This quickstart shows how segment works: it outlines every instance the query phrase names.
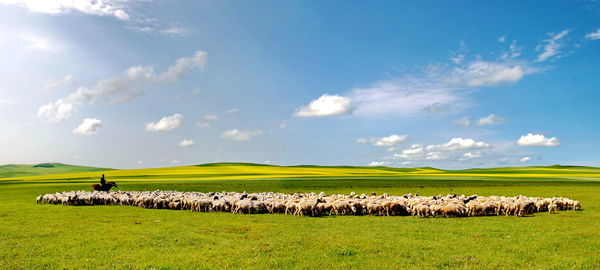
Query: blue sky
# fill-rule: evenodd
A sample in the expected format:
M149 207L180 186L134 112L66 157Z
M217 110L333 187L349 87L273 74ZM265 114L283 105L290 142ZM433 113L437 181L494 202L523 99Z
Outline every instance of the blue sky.
M452 168L570 164L600 166L600 119L600 1L553 1L549 3L511 1L478 3L463 1L366 2L358 1L134 1L0 0L0 122L3 126L0 135L0 163L34 163L51 161L121 168L152 167L234 161L282 164L421 166Z

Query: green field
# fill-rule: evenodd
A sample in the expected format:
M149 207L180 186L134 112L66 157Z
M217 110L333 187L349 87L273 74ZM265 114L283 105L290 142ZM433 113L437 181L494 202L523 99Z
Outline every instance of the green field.
M118 182L123 190L234 191L260 192L265 191L287 192L366 193L372 192L393 194L418 193L422 195L451 194L562 196L580 200L584 211L563 211L556 214L540 213L527 217L428 218L357 216L302 217L277 214L250 215L145 209L127 206L87 206L35 205L35 195L60 191L91 189L90 185L96 182L101 171L0 178L0 269L60 268L98 268L103 269L126 268L142 269L195 268L220 269L328 268L341 269L435 269L439 268L498 269L600 269L600 199L600 169L591 167L575 167L561 166L482 169L447 171L430 168L402 169L379 167L324 167L308 166L286 167L246 164L207 164L207 165L152 169L104 171L109 180Z
M59 174L102 171L111 170L107 168L102 168L83 166L70 165L66 164L58 163L44 163L42 164L12 164L4 165L0 166L0 178L14 177L33 176L38 175Z

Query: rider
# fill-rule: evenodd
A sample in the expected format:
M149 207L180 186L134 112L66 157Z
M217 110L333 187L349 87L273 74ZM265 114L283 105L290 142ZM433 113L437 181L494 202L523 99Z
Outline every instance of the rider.
M104 174L102 174L102 176L100 180L100 183L102 187L103 185L103 188L106 184L106 182Z

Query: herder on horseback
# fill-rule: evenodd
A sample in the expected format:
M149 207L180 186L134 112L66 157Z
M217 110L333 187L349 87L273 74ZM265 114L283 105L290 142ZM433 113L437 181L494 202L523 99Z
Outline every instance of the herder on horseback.
M109 191L114 185L114 187L118 187L118 185L114 182L106 182L104 174L102 174L102 176L100 180L100 184L93 184L93 189L97 191Z

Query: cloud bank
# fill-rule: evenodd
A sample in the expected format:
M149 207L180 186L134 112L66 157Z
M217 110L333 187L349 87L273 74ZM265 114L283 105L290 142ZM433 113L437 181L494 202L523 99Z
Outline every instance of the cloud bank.
M206 63L207 53L203 51L198 51L191 57L186 57L180 58L163 73L157 74L152 66L134 66L129 68L120 74L98 81L93 87L80 87L74 92L68 96L42 106L38 110L38 116L51 122L60 122L69 118L74 112L76 107L86 104L116 104L130 101L141 95L143 95L148 87L158 84L173 83L179 80L191 71L197 69L202 69Z
M129 20L130 16L123 8L118 5L118 1L104 0L105 1L89 0L0 0L0 4L21 6L26 8L32 12L56 15L65 14L72 11L76 11L91 15L102 16L112 16L122 20Z

